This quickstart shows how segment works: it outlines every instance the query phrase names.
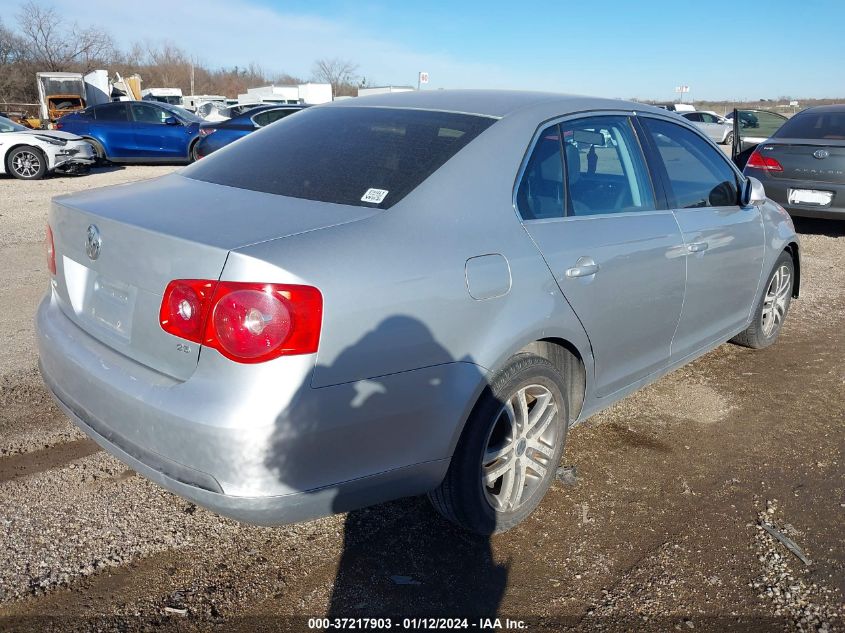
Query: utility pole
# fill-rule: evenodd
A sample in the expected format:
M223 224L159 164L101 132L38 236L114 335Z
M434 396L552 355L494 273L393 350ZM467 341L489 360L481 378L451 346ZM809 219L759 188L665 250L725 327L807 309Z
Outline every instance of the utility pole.
M190 73L190 92L192 97L195 93L194 88L194 65L193 58L191 58Z

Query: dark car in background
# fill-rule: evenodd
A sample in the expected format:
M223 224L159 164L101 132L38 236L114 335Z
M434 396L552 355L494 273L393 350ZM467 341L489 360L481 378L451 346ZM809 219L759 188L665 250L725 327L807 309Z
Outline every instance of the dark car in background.
M200 125L199 135L200 139L196 148L196 158L206 156L222 147L278 120L300 111L309 106L303 105L265 105L252 108L241 114L225 121L205 122Z
M87 108L82 111L64 116L57 123L56 128L81 136L92 144L99 159L114 162L190 162L196 158L195 150L199 135L201 119L193 114L177 106L146 101L131 101L106 103Z
M791 215L821 218L845 219L845 105L815 106L800 112L786 122L766 140L758 145L750 155L744 169L744 174L758 179L764 184L767 196L785 207Z

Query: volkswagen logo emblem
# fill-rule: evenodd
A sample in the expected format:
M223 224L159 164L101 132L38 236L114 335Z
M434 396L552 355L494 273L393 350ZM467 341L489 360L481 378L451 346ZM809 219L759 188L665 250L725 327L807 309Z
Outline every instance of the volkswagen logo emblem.
M819 150L814 151L813 156L818 159L823 159L828 157L829 156L829 152L827 150L823 149L819 149Z
M85 249L88 256L91 260L96 260L99 256L102 243L99 230L94 224L89 225L87 230L86 247Z

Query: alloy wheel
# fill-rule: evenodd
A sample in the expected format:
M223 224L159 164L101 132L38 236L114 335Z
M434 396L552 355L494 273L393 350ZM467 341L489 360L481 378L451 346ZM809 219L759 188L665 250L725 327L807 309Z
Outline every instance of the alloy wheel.
M791 289L791 272L788 266L782 264L773 275L765 295L762 313L762 331L766 337L771 337L784 321L787 306L787 302Z
M35 153L28 151L21 151L15 155L12 161L12 166L15 172L19 175L26 178L31 178L37 174L41 167L41 162L39 158Z
M545 478L548 471L557 465L551 463L557 443L560 425L552 424L558 412L558 406L551 391L542 385L531 384L516 391L503 405L496 416L486 443L481 466L481 484L488 501L497 512L511 512L516 510L530 499Z

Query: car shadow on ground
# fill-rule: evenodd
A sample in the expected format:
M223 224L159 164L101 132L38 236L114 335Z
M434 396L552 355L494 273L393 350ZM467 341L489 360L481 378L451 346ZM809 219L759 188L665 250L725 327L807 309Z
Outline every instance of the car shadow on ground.
M326 618L392 618L395 623L406 617L495 617L507 585L509 565L495 562L489 536L468 533L440 516L423 496L402 499L369 508L355 509L358 497L339 490L332 502L333 512L346 512L341 555L330 595ZM414 411L415 403L397 408L397 399L389 391L394 386L390 375L331 387L342 392L339 402L337 398L315 398L310 376L298 390L307 392L307 406L295 406L280 415L265 463L284 483L299 487L297 463L304 457L291 452L292 433L315 443L327 429L324 442L341 443L352 455L368 443L386 451L396 445L397 437L385 439L390 431L379 434L353 427L371 420L386 420L401 426L406 411ZM433 337L427 325L416 319L403 316L390 316L343 350L330 366L317 366L329 375L345 374L379 351L408 346L435 364L429 370L443 369L443 379L422 380L414 389L416 403L437 402L450 397L446 368L460 361L475 370L479 368L469 358L455 359ZM325 458L337 460L329 468L346 459L335 447L323 447ZM420 437L420 429L398 429L411 442ZM418 415L412 424L429 423ZM361 464L361 472L367 472L368 464Z
M845 221L841 220L820 219L797 217L792 217L797 233L802 234L822 235L828 237L841 237L845 236Z

